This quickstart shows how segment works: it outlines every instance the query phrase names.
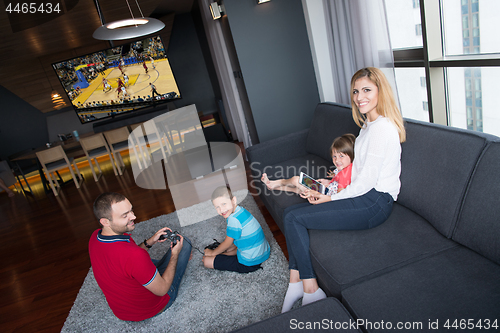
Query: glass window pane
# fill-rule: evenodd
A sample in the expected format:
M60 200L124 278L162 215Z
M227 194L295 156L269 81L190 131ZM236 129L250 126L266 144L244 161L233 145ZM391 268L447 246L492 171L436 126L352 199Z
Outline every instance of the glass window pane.
M422 78L425 82L425 72L424 68L395 68L395 72L397 91L403 117L429 122L429 117L427 95L427 90L424 84L422 86Z
M463 29L469 29L469 20L468 15L463 15L462 18L462 25Z
M479 16L476 12L474 15L473 13L472 20L472 27L474 28L478 28L479 26Z
M385 0L391 44L393 49L397 49L421 47L423 44L422 39L421 26L420 9L414 1L410 0Z
M492 22L497 22L500 9L500 1L473 1L441 0L442 12L442 20L444 28L444 36L445 56L468 54L487 53L496 53L500 52L500 45L497 31L491 27ZM470 36L475 37L471 41Z
M448 111L451 126L470 129L500 136L500 113L496 104L496 83L500 74L500 67L462 68L462 67L446 69L448 99Z

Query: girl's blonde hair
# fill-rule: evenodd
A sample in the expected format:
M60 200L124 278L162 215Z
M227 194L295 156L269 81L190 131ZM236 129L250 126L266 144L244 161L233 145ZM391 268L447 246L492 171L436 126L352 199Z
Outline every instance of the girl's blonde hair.
M385 75L380 69L372 67L368 67L359 70L354 74L351 80L351 100L353 119L360 128L366 123L366 116L361 113L354 101L354 85L357 80L361 78L366 77L376 85L378 89L378 103L376 108L378 113L382 116L387 117L396 127L398 131L400 140L401 143L406 141L406 132L404 126L404 122L401 114L395 100L392 89Z

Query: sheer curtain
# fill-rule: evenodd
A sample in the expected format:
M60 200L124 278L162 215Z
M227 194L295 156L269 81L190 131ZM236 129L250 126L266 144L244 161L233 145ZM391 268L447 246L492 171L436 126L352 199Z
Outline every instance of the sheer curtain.
M336 102L350 104L350 79L357 70L366 67L378 67L384 72L392 86L397 100L397 92L395 82L393 55L389 37L389 33L384 0L322 0L324 10L331 65L333 72Z
M224 106L225 112L233 138L243 143L245 148L251 146L252 144L243 108L233 72L228 52L219 20L213 21L209 6L212 1L208 0L198 0L210 50L214 63L219 83L221 88L222 100Z

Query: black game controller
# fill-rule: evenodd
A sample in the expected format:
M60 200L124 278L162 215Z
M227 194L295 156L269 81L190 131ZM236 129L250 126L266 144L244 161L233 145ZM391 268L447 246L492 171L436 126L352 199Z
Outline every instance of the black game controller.
M211 244L206 246L205 249L208 249L213 250L217 248L220 244L216 239L214 239L214 243Z
M180 240L180 237L177 231L175 231L171 232L170 230L166 230L166 234L161 235L158 240L162 240L167 239L171 241L172 245L176 245L178 240Z

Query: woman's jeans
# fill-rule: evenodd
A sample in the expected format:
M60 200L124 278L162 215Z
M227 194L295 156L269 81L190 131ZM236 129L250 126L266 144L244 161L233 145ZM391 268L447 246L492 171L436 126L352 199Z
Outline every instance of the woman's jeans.
M171 286L167 294L170 296L170 299L164 310L170 307L177 297L178 289L186 268L191 254L192 247L190 243L190 240L184 237L183 247L180 252L178 258L177 264L173 281ZM170 260L171 254L171 249L169 249L165 255L160 260L152 259L153 262L157 268L160 275L162 275L166 269Z
M309 237L308 230L360 230L372 228L377 226L384 222L392 212L393 200L392 196L387 193L382 193L372 189L367 193L359 197L340 200L314 205L307 203L292 206L287 208L284 212L284 224L287 247L289 255L289 268L299 271L301 279L305 279L316 278L311 262L309 250Z

